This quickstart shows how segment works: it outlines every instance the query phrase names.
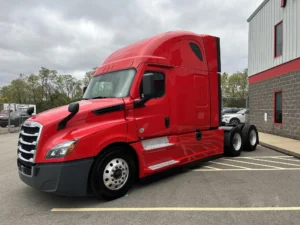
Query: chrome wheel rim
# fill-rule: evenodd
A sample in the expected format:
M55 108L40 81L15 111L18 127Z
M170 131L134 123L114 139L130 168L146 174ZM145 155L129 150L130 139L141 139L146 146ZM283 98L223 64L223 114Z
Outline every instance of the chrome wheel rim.
M235 151L239 151L241 147L242 143L242 139L240 134L238 133L236 133L233 138L233 146Z
M254 146L256 144L257 140L257 136L255 130L251 130L250 134L249 135L249 139L251 146Z
M106 166L103 173L103 179L105 187L111 190L118 190L122 188L125 184L128 178L129 174L129 169L128 165L126 161L120 158L116 158L116 159L111 160Z

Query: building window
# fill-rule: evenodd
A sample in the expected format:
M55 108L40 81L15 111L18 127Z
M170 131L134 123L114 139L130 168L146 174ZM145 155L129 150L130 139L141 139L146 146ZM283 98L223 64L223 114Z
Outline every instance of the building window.
M282 122L282 91L276 91L274 94L274 123L278 123L281 124Z
M282 21L276 25L275 26L275 57L278 57L282 55L283 53L283 25Z
M165 75L162 73L158 72L146 71L144 75L149 73L153 73L154 75L154 84L155 92L156 92L154 97L156 98L160 98L160 97L164 96L165 92ZM140 85L140 94L142 98L144 97L143 92L143 80Z

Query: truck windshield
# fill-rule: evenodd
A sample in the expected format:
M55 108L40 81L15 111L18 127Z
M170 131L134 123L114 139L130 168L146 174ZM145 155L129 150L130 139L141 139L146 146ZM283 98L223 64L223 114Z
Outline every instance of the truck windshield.
M94 76L91 80L83 97L83 99L109 98L118 98L127 97L129 94L130 89L133 79L135 75L136 71L135 69L128 69L126 70L122 70Z

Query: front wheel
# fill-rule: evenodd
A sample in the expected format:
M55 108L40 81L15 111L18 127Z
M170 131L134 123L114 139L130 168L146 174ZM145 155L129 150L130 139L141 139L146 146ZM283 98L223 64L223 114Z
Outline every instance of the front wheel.
M100 155L96 160L92 168L90 180L91 187L95 195L99 198L103 198L108 200L112 200L123 196L128 193L135 181L136 175L136 165L134 160L132 156L124 148L120 147L114 147L116 148L109 149L104 155Z

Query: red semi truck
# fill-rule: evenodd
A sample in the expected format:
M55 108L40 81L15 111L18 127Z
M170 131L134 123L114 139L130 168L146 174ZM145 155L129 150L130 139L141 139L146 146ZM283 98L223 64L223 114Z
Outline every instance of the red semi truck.
M228 127L221 127L221 89L220 82L221 62L219 38L208 35L201 35L184 31L174 31L161 34L120 49L111 54L96 71L84 93L82 100L69 105L52 109L33 116L24 122L18 139L18 157L17 162L20 179L27 184L42 191L68 195L87 195L91 193L98 197L114 199L125 195L133 185L136 180L164 170L200 160L208 160L226 155L236 157L243 150L255 150L259 140L255 125Z

